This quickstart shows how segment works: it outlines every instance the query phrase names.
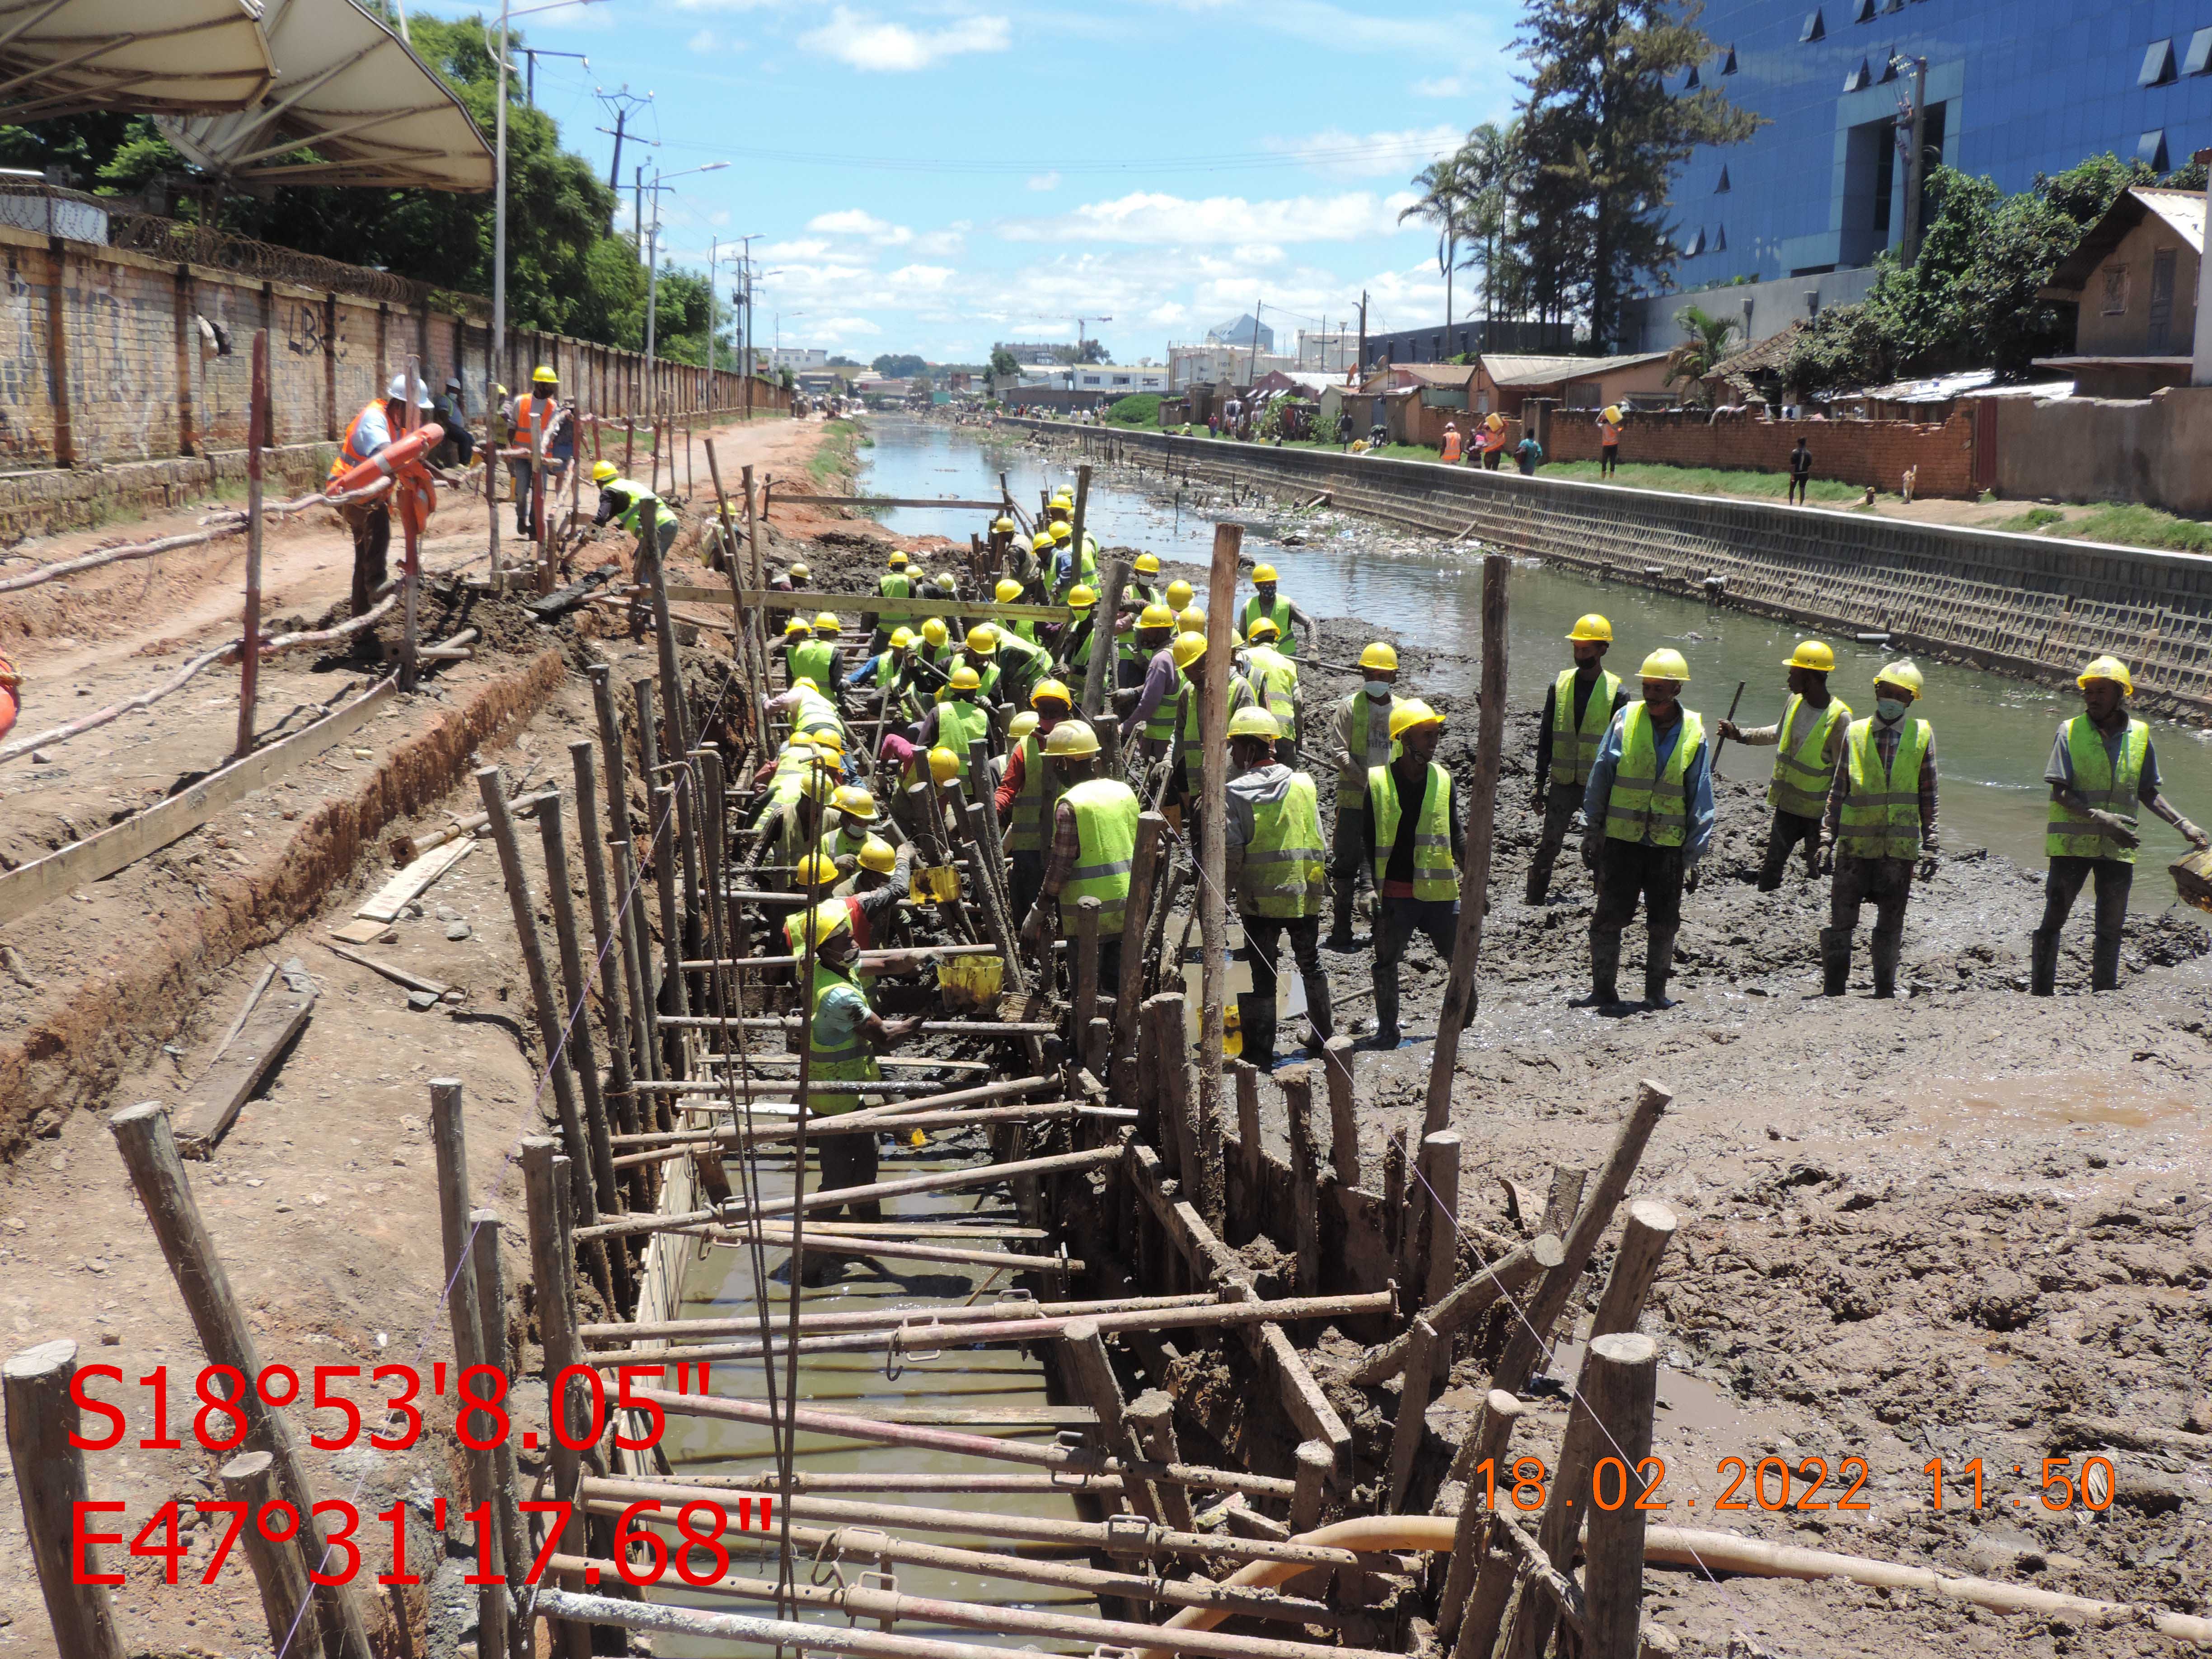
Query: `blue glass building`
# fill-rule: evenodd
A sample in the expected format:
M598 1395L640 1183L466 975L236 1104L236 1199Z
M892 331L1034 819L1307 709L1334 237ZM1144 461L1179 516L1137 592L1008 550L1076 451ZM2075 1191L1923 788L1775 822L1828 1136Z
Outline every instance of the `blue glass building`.
M1699 21L1717 51L1684 81L1717 88L1771 123L1742 144L1698 151L1678 179L1673 198L1681 258L1672 276L1678 291L1747 277L1765 281L1862 267L1903 237L1904 163L1895 134L1901 95L1911 88L1911 59L1927 58L1927 146L1947 163L2014 191L2106 149L2164 170L2186 163L2194 148L2212 143L2212 0L2145 0L2108 5L2051 0L1710 0Z

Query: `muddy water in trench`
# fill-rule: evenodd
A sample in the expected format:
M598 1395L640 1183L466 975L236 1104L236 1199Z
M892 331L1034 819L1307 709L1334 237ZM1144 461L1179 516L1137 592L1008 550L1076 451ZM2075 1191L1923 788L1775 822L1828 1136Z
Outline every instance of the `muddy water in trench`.
M881 1352L801 1356L798 1394L803 1403L869 1416L921 1408L965 1413L1041 1413L1050 1408L1042 1365L1025 1349L946 1349L935 1359L902 1358L890 1377ZM1010 1295L1008 1279L982 1267L865 1257L830 1257L842 1266L825 1285L801 1289L801 1313L854 1312L888 1305L926 1310ZM801 1433L794 1467L801 1474L864 1474L871 1470L952 1476L1038 1473L1027 1466ZM678 1476L774 1474L777 1462L767 1428L687 1418L671 1420L662 1444ZM1098 1612L1094 1599L1057 1588L898 1565L897 1587L906 1594L1092 1617ZM749 1317L755 1306L755 1279L748 1249L713 1247L694 1258L685 1282L683 1318ZM1069 1520L1081 1519L1072 1499L1060 1492L966 1493L957 1491L928 1492L842 1492L823 1495L839 1499ZM1019 1219L1003 1188L912 1195L887 1201L885 1220L1018 1226ZM981 1160L980 1144L967 1156L933 1146L917 1153L883 1152L883 1180L951 1169ZM1049 1638L1016 1638L902 1620L898 1633L1074 1654L1088 1648ZM769 1393L759 1360L715 1361L712 1389L719 1396L762 1401ZM788 1316L789 1253L767 1250L769 1304L779 1341ZM773 1617L774 1607L688 1595L670 1574L652 1595L660 1601ZM1030 1555L1048 1554L1044 1547L948 1533L914 1534L939 1546ZM1048 1445L1055 1427L951 1425L961 1431ZM684 1657L738 1652L737 1647L657 1636L656 1652ZM773 1579L773 1547L757 1553L732 1548L732 1573ZM767 1195L787 1194L792 1186L788 1158L763 1164ZM1040 1242L977 1243L967 1248L1046 1254ZM878 1566L872 1558L843 1563L848 1583ZM811 1607L795 1615L805 1621L843 1624L842 1616ZM807 1583L811 1553L802 1553L799 1582ZM780 1396L786 1374L779 1363L775 1379ZM927 1243L960 1245L960 1239L933 1238Z
M1694 676L1688 702L1712 723L1725 713L1738 680L1747 681L1738 720L1748 726L1778 720L1785 697L1784 663L1800 635L1787 624L1746 612L1597 581L1560 568L1517 564L1510 584L1510 689L1514 706L1535 708L1568 659L1561 637L1582 612L1601 611L1615 625L1612 667L1629 676L1645 652L1666 643L1683 650ZM1393 629L1402 642L1458 654L1426 688L1463 696L1473 692L1480 626L1480 551L1325 511L1299 518L1255 506L1252 515L1275 533L1247 532L1245 554L1278 567L1284 592L1314 616L1362 616ZM1984 846L2033 871L2042 868L2045 787L2041 780L2058 722L2080 710L2075 697L2000 675L1929 663L1922 711L1934 726L1942 780L1942 840L1950 853ZM1040 488L1073 484L1073 463L1042 459L1035 450L936 423L886 418L868 422L860 487L882 495L983 497L995 494L1002 469L1017 500L1033 507ZM1100 540L1200 563L1210 556L1211 526L1186 495L1147 479L1142 490L1111 483L1103 471L1095 475L1085 522ZM2153 742L2168 797L2198 822L2212 821L2212 733L2153 719ZM2177 902L2165 866L2186 848L2172 830L2145 815L2145 846L2130 902L2139 913ZM1860 714L1871 713L1871 676L1889 657L1879 647L1837 641L1836 691ZM968 535L977 514L896 508L881 520L901 533ZM1766 776L1772 757L1732 748L1722 759L1723 774L1740 780Z

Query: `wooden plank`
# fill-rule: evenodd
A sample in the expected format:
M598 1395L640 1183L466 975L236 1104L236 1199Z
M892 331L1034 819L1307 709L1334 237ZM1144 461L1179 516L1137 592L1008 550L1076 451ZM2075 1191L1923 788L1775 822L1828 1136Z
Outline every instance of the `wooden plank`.
M201 780L198 783L126 821L0 876L0 923L7 922L82 885L105 878L173 842L270 781L287 773L353 733L398 695L397 679L386 679L309 726Z
M476 846L473 837L465 836L433 849L411 861L369 896L354 913L358 917L388 923L397 920L407 906Z
M325 948L343 959L368 969L406 988L443 997L453 988L439 981L412 974L409 971L350 950L325 942Z
M898 617L952 614L972 619L1008 618L1067 623L1076 613L1067 605L1024 604L967 599L955 601L890 599L871 593L745 589L738 595L743 605L811 612L823 610ZM716 605L731 609L731 597L727 589L672 584L666 590L671 602Z
M364 945L374 942L390 930L391 923L357 919L330 930L331 937L350 944Z
M951 498L889 498L854 495L787 495L781 499L787 504L936 508L1001 512L1005 503L998 500L983 501Z
M176 1110L173 1133L179 1154L187 1158L207 1159L283 1054L309 1021L318 993L312 990L269 998L259 1006L228 1051L196 1083Z

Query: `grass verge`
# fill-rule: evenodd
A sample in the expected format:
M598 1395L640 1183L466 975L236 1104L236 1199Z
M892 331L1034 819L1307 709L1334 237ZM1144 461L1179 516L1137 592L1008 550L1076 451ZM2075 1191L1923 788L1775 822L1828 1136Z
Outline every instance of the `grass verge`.
M2173 515L2148 506L2136 503L2100 503L2073 512L2040 505L2001 520L1992 527L2002 530L2044 534L2157 550L2196 552L2212 552L2212 524Z
M854 472L855 457L862 437L856 424L849 421L833 420L824 423L823 441L805 463L810 478L817 490L839 476L849 477Z

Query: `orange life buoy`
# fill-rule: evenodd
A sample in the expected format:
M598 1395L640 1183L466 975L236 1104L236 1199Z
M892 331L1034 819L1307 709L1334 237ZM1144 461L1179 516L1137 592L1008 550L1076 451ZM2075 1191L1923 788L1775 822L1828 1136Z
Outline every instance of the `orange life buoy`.
M397 439L362 462L336 477L326 486L326 494L339 495L366 488L383 478L390 477L411 464L418 464L425 455L444 440L443 427L431 422Z
M20 706L19 687L20 678L5 655L0 653L0 736L3 736L11 729L16 720Z

